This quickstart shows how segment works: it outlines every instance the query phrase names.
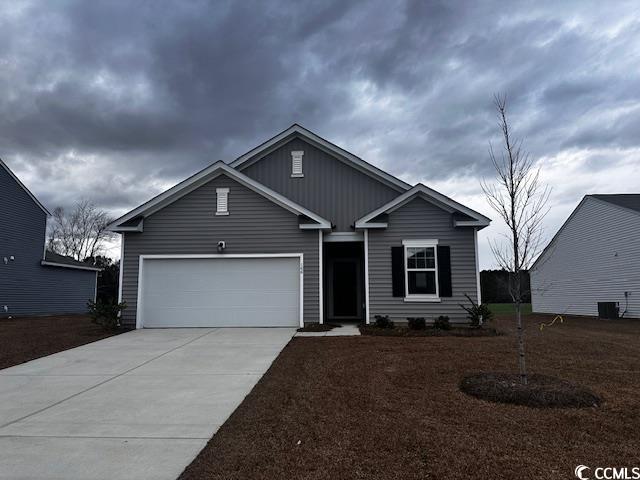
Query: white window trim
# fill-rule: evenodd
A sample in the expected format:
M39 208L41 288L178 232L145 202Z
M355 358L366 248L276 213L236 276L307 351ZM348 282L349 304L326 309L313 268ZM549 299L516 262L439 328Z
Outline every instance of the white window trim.
M438 258L437 251L438 239L426 239L424 240L403 240L404 254L405 293L404 302L440 302L438 278ZM413 271L434 271L435 275L436 294L410 294L408 288L409 288L408 275L408 261L407 248L413 248L417 247L432 248L434 249L434 268L422 269L410 269Z
M229 188L216 188L216 216L225 216L229 215ZM220 210L220 204L219 199L222 194L225 198L225 202L226 210Z
M291 151L291 158L292 156L291 165L291 178L304 178L303 167L303 161L304 151ZM294 166L296 161L299 159L300 163L300 171L296 171Z

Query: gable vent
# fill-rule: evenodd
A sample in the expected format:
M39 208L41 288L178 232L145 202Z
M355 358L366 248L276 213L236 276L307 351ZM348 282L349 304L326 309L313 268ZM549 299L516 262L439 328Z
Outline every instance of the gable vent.
M292 161L292 170L291 177L298 177L296 178L304 177L302 165L302 158L304 154L304 151L291 151Z
M228 208L228 198L229 188L217 188L216 190L217 204L216 215L229 215Z

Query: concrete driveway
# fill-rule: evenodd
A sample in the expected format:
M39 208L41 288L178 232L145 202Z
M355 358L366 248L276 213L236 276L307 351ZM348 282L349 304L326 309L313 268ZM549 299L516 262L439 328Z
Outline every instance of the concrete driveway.
M174 479L180 474L246 396L294 334L294 329L225 328L221 329L181 329L137 330L59 353L0 371L0 479Z

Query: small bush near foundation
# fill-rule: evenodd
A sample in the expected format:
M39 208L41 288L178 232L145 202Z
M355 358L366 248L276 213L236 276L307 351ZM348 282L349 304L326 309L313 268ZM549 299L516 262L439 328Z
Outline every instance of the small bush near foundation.
M446 336L465 337L493 337L503 335L494 328L473 328L468 326L452 327L448 330L437 329L430 326L421 330L415 330L411 329L407 326L396 326L393 328L379 328L373 325L360 325L359 329L362 335L377 336L402 337L442 337Z
M408 323L408 327L413 330L424 330L426 327L426 321L424 317L408 317L407 319Z
M487 304L476 304L471 297L469 297L466 293L465 296L469 301L472 305L470 307L460 304L460 307L464 309L468 313L467 317L470 321L470 325L480 327L493 319L493 313L489 308Z
M394 323L390 318L388 315L376 315L375 318L375 326L379 328L386 329L390 329L394 327Z
M106 301L98 300L97 302L90 300L87 303L88 313L94 323L101 326L107 330L115 330L120 326L119 321L119 316L126 307L126 302L117 303L112 301Z
M434 328L439 329L445 330L449 330L451 327L448 316L443 316L441 315L434 320Z
M518 374L493 373L481 373L467 376L460 382L460 390L467 394L477 398L494 402L514 404L540 408L566 407L571 408L598 407L602 403L601 399L587 388L572 383L555 377L534 374L529 376L527 385L522 384Z

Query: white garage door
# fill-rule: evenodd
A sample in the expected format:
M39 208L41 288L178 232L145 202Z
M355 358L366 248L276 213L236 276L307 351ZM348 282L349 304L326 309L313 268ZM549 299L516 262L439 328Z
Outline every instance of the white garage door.
M298 326L300 317L300 257L292 257L226 258L147 258L143 260L140 314L143 327L231 327Z

